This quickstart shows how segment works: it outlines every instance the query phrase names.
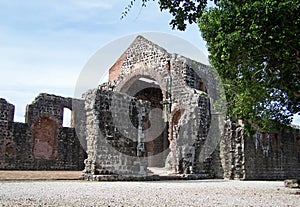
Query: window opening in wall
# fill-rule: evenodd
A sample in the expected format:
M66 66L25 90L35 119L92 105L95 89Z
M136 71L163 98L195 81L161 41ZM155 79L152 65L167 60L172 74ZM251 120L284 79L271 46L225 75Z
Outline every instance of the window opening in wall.
M63 127L70 127L72 126L71 121L72 111L70 109L66 108L64 108L63 111Z

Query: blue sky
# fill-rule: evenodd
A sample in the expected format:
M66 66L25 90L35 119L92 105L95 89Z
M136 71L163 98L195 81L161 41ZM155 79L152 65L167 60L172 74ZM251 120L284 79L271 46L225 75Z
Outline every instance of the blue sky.
M147 8L142 8L138 0L126 19L120 20L121 14L130 1L110 0L66 0L62 1L54 0L0 0L0 68L1 72L0 79L0 96L16 106L15 121L24 121L25 105L31 103L38 94L42 92L53 93L59 95L73 97L75 84L81 70L92 55L100 48L112 41L128 34L150 31L163 32L179 36L191 42L196 46L205 50L205 44L202 40L197 25L190 26L185 32L172 30L168 24L172 17L166 12L160 12L157 3L150 3Z
M162 32L178 36L188 41L208 55L197 25L190 25L185 32L170 29L169 22L172 17L166 12L160 12L157 2L149 3L147 8L142 8L138 0L126 19L120 20L121 14L131 0L66 0L62 1L56 0L0 0L0 68L1 72L0 79L0 96L16 106L15 121L24 121L25 105L31 103L38 94L43 92L72 97L78 76L91 56L100 48L112 41L129 34L147 32Z

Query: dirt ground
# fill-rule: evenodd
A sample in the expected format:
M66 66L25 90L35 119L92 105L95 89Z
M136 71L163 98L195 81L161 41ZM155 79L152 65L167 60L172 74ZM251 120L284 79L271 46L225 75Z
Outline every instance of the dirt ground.
M0 180L78 180L80 177L82 173L81 171L12 171L0 170Z

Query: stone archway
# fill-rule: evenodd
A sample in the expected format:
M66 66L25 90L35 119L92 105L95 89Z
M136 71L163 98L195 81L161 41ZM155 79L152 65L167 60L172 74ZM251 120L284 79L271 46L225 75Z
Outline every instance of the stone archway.
M85 98L88 106L92 106L93 113L89 113L87 117L88 121L98 119L92 127L95 131L109 120L107 131L112 133L104 133L104 139L91 133L87 135L87 141L91 140L89 159L90 163L96 163L92 165L87 165L87 170L91 172L100 172L103 167L111 167L111 163L107 164L105 159L99 159L100 155L107 156L93 142L96 138L98 142L108 139L118 144L116 148L120 149L119 154L129 151L126 155L132 156L127 158L135 161L129 162L115 163L113 170L128 173L126 169L133 169L132 172L140 175L146 172L147 166L171 167L172 173L178 172L179 160L183 158L190 163L190 173L198 173L204 171L202 166L203 160L198 160L200 150L206 146L211 117L212 102L208 94L212 93L213 100L217 97L216 88L211 79L214 77L207 66L176 54L170 54L162 48L141 37L137 38L124 53L117 62L110 70L108 83L100 86L98 90L87 94ZM150 130L154 123L161 126L163 122L166 126L162 133L158 136L160 140L159 145ZM162 152L169 152L156 160L155 155L161 156ZM150 114L155 109L159 110L156 116ZM108 114L107 120L97 114ZM98 97L97 102L91 104L89 100L93 100ZM133 138L128 144L124 143L129 137ZM125 132L120 135L120 131Z
M176 139L178 137L179 131L179 121L183 113L183 110L176 110L172 117L172 119L171 128L172 132L170 136L171 136L171 140Z
M179 150L178 149L177 142L179 138L180 132L180 119L181 119L184 112L184 109L174 109L171 115L169 127L169 140L170 144L169 147L170 151L167 159L165 164L167 168L173 172L177 173L179 172L178 165L180 159L182 156L177 153L181 151Z
M148 161L148 167L165 167L165 161L169 151L168 127L169 123L164 121L164 107L163 105L164 95L163 91L160 86L155 79L148 76L137 75L128 80L125 85L121 88L121 92L125 93L140 100L149 101L151 106L151 111L147 120L144 124L145 136L146 140L146 154Z

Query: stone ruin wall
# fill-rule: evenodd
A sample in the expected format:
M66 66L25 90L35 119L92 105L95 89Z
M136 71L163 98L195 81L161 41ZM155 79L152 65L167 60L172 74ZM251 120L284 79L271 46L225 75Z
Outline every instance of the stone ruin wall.
M257 133L253 136L247 137L244 133L243 123L239 121L225 120L212 112L214 105L209 97L217 98L216 87L213 81L212 74L206 66L176 54L171 54L142 37L138 37L110 70L109 77L110 82L97 89L88 91L84 96L85 100L77 100L46 94L40 94L32 104L27 107L26 122L22 123L13 122L14 106L0 98L0 169L14 169L77 170L85 168L85 179L97 179L97 175L105 175L120 174L138 176L145 174L148 166L160 164L170 169L175 173L179 172L179 162L188 153L192 153L193 159L193 173L207 175L202 178L251 179L258 179L271 180L291 178L299 178L300 172L300 130L287 127L277 132L271 133ZM207 148L206 144L209 128L218 129L221 122L225 123L225 128L220 142L208 156L201 157L199 153ZM148 140L153 136L147 130L151 116L150 111L154 108L160 108L161 112L159 120L155 119L157 123L166 125L160 138L153 141ZM62 128L63 108L68 108L77 112L74 114L77 136L74 128ZM139 78L148 78L157 84L141 82ZM149 152L157 155L149 159ZM84 163L86 154L84 149L87 149L87 158ZM138 88L145 88L141 92Z
M293 128L289 127L284 127L276 132L268 133L264 133L256 132L256 134L250 137L244 137L244 163L245 179L258 180L281 180L290 178L296 179L300 179L300 129Z
M220 144L220 156L223 162L222 164L224 173L224 178L228 179L247 180L272 180L295 179L300 179L300 129L284 126L280 130L267 133L262 133L258 131L253 136L248 136L244 134L243 122L240 120L236 122L232 120L227 120L225 132Z
M139 35L110 70L109 83L113 90L117 92L125 93L131 96L137 96L130 90L136 86L139 78L148 78L158 83L152 87L161 89L162 97L162 120L167 126L166 135L170 144L166 159L161 167L167 167L171 169L175 172L178 172L178 164L181 159L185 157L188 153L192 153L193 159L193 167L195 173L203 173L210 174L210 170L211 166L205 167L202 161L198 162L198 154L206 139L210 120L210 101L206 94L209 85L209 81L202 80L199 76L203 75L205 77L211 75L207 70L207 66L188 59L176 54L170 54L165 50L140 36ZM157 157L153 159L162 159ZM199 71L197 74L195 70Z
M72 99L48 94L40 94L34 101L34 102L26 107L25 123L13 122L14 110L14 106L6 101L5 99L0 99L0 169L21 170L82 170L84 166L83 162L86 156L84 151L76 135L75 128L62 127L63 119L63 112L64 108L72 109Z
M85 162L86 168L85 166L84 175L85 179L97 179L97 175L121 175L128 176L132 175L137 176L142 176L146 174L147 162L145 156L146 150L145 146L144 125L148 115L150 106L149 103L139 100L124 94L121 94L106 90L95 89L89 91L84 95L85 101L85 107L87 122L87 151L88 157Z
M141 37L137 37L135 41L110 70L110 80L115 91L125 92L134 81L134 77L149 77L156 81L161 89L163 94L163 101L170 104L165 106L168 110L164 117L169 124L168 135L170 143L170 152L166 162L170 162L169 167L176 169L179 160L186 152L194 150L195 154L202 150L206 139L211 120L219 119L220 122L224 122L225 128L220 142L211 155L204 160L198 161L195 155L194 164L194 172L199 173L204 172L218 178L239 179L282 179L290 177L299 177L300 162L299 157L299 130L291 129L292 133L285 130L267 135L268 143L268 154L264 148L265 141L260 141L263 136L258 131L256 136L246 137L244 134L243 124L240 122L235 122L231 120L222 120L216 115L210 114L214 105L204 96L198 95L203 92L207 94L215 100L218 98L217 89L211 72L206 66L176 54L170 54L160 47ZM186 137L185 132L191 132L191 136ZM213 128L219 128L216 124ZM271 142L280 143L275 145ZM177 130L181 128L180 132Z
M86 166L84 174L85 179L92 180L103 179L100 177L96 175L127 175L142 176L147 174L147 168L151 163L147 154L149 141L147 141L147 124L149 117L149 112L151 108L151 103L137 99L128 95L102 89L91 90L84 95L86 102L85 108L87 120L87 149L88 157L85 163ZM179 140L177 145L181 147L189 144L193 148L192 144L184 143L184 141L193 142L187 138L183 141ZM184 128L180 135L185 136L185 130L193 130L190 128ZM165 167L165 161L161 159L163 166L158 167ZM160 141L153 144L162 144ZM198 163L193 167L196 169ZM158 151L155 153L160 153L163 151ZM195 170L194 173L200 173Z

